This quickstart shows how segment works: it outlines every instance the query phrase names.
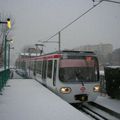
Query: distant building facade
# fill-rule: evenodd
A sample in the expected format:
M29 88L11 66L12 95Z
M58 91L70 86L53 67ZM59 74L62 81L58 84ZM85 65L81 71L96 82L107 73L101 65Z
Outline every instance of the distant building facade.
M120 66L120 48L116 49L112 52L112 55L111 64L114 65Z
M97 54L99 61L99 62L103 67L108 61L108 56L112 54L113 50L113 48L112 44L99 44L95 45L88 45L82 46L75 48L74 49L74 50L85 51L93 51Z
M74 50L78 50L89 51L93 51L97 53L98 54L103 54L101 55L105 56L112 53L113 49L113 48L112 44L99 44L95 45L88 45L77 47L79 48L74 48Z

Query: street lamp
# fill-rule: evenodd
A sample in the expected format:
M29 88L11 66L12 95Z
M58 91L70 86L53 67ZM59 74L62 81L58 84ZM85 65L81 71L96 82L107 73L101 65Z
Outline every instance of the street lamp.
M6 62L7 62L6 58L7 46L7 36L5 32L4 35L4 68L6 71ZM6 24L8 29L12 28L11 27L11 22L10 18L7 18L7 21L0 21L0 24ZM7 31L6 30L6 32L7 32Z
M7 40L8 44L8 70L10 67L10 49L14 49L14 47L10 47L10 43L13 43L13 39L9 39L11 40Z

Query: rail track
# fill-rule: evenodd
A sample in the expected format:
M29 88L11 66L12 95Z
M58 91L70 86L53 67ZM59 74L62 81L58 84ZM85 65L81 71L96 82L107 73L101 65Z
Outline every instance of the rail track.
M111 112L108 111L110 110L106 110L107 108L105 110L100 108L102 107L100 105L96 105L96 103L92 104L94 103L86 103L84 104L72 104L74 107L87 115L93 120L119 120L120 118L120 117L115 115L113 110L113 115L111 110Z

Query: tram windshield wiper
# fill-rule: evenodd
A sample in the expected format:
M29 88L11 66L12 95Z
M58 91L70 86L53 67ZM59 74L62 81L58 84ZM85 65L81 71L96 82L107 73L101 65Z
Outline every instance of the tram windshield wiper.
M81 81L82 85L84 86L83 76L78 72L75 72L76 78Z

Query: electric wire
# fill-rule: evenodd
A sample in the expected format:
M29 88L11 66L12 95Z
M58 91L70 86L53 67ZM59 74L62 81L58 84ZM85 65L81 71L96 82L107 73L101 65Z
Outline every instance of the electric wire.
M74 23L75 22L85 15L89 12L96 7L101 3L104 1L106 2L110 2L120 4L120 2L115 1L111 0L100 0L99 3L98 3L94 5L81 15L71 22L65 26L63 28L53 35L46 40L42 42L44 43L48 42L48 41L57 35L58 35L58 33L62 32L64 30ZM95 2L94 0L93 2Z
M120 4L120 2L111 0L101 0L104 1L114 3Z
M58 35L58 33L63 31L63 30L67 28L72 24L85 15L89 12L96 7L102 2L104 1L102 0L100 2L95 5L94 5L81 15L71 22L64 27L56 33L46 40L42 42L44 42L44 43L49 41L49 40L57 35Z

